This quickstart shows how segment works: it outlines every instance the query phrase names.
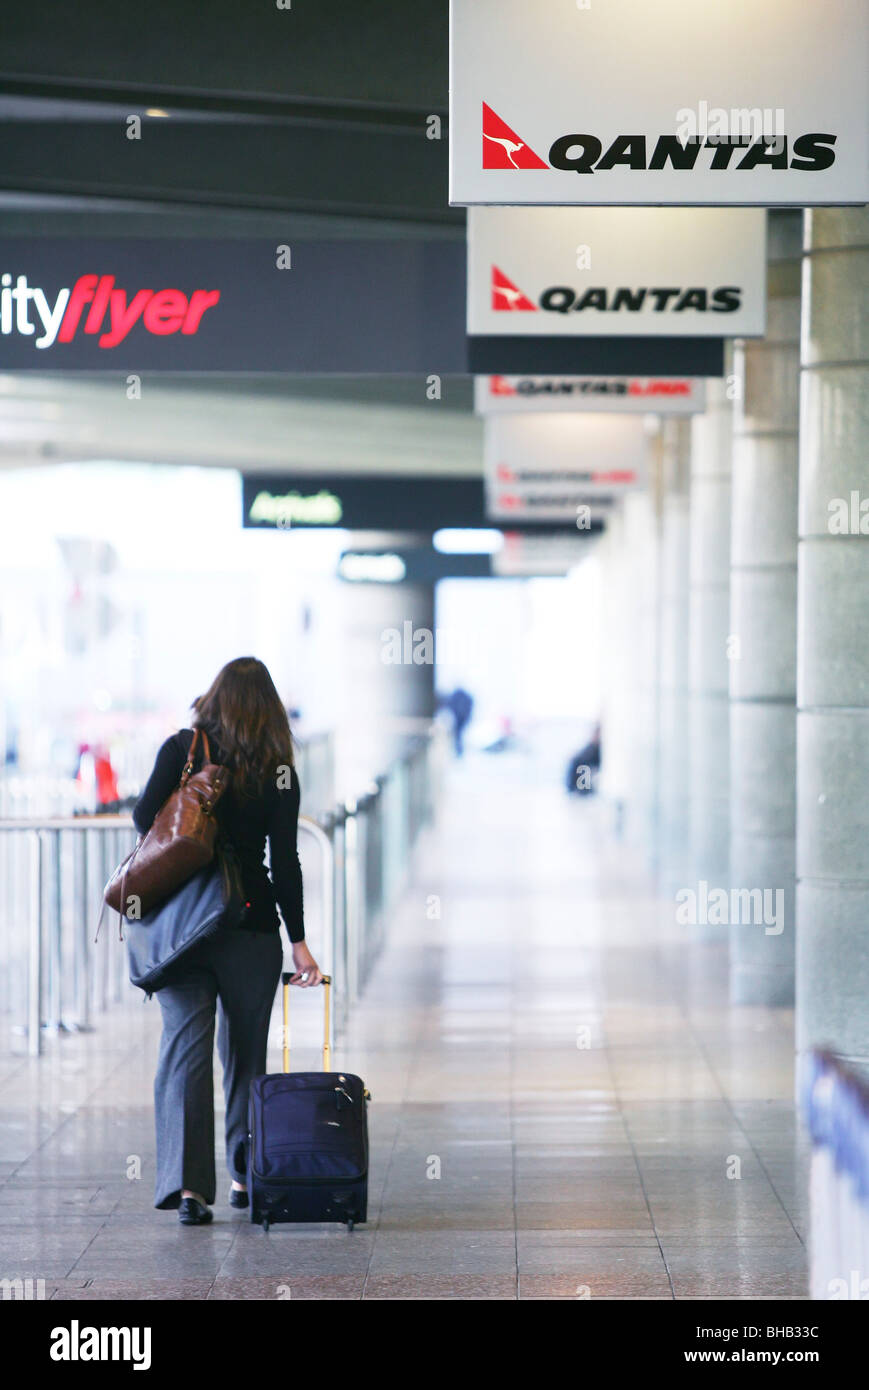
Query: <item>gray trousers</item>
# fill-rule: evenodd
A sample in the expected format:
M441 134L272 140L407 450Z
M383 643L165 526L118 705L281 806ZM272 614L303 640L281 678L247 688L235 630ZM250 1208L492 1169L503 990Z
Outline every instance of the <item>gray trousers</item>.
M181 978L156 993L162 1011L163 1029L154 1089L157 1157L154 1206L161 1209L178 1208L182 1188L197 1192L210 1204L216 1197L213 1071L215 1012L218 1016L218 1047L223 1069L226 1116L226 1154L228 1171L235 1178L245 1182L245 1173L235 1162L237 1145L246 1138L250 1079L265 1072L269 1021L282 966L282 947L279 935L222 927L211 939L198 948Z

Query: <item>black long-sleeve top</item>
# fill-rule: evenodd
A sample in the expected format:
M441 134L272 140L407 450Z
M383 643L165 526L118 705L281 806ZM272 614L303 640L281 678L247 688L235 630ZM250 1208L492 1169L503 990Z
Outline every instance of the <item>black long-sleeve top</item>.
M303 885L297 846L300 787L294 767L289 787L278 787L277 780L268 783L261 797L249 798L237 794L230 783L215 809L221 838L230 845L238 862L246 906L241 925L247 929L263 932L277 932L281 929L275 905L279 905L291 942L304 940ZM192 729L182 729L161 745L151 776L133 812L134 825L141 835L149 829L163 804L179 783L194 735ZM220 747L209 734L211 762L222 762ZM264 863L266 836L269 840L271 879ZM201 738L197 746L196 765L201 767Z

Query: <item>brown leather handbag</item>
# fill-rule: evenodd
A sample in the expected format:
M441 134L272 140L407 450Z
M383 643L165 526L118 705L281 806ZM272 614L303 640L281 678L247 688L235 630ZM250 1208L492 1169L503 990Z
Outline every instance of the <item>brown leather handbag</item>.
M123 916L136 920L170 897L176 890L214 858L218 826L213 813L231 778L230 769L212 762L208 740L204 730L196 729L178 787L169 796L157 814L151 827L109 880L104 892L105 903ZM201 736L204 761L199 771L193 772L196 749Z

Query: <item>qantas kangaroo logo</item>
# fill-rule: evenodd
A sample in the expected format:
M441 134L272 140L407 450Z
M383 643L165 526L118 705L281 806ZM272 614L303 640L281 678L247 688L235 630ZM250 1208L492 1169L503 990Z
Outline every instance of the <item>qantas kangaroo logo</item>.
M484 101L482 105L483 168L499 170L514 169L547 169L547 165Z
M491 306L494 311L536 311L537 307L525 295L503 272L493 265L492 269L491 296Z

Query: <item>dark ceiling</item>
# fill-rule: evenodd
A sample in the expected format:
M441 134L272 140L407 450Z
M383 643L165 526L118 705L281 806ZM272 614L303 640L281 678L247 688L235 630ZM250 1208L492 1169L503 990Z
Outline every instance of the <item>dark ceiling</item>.
M99 3L95 0L45 0L26 6L5 0L2 27L2 75L32 84L64 84L85 94L97 87L158 96L207 94L213 98L355 104L416 113L445 109L448 84L448 0L292 0L291 9L279 9L274 0L149 0L145 4Z
M461 232L465 215L447 204L448 0L292 0L291 9L279 9L274 0L199 0L151 0L142 5L47 1L26 6L6 0L0 28L0 193L114 199L124 204L324 215L414 223ZM427 139L426 118L434 114L443 120L442 139ZM128 116L142 116L141 140L127 139ZM169 116L144 114L155 107Z

